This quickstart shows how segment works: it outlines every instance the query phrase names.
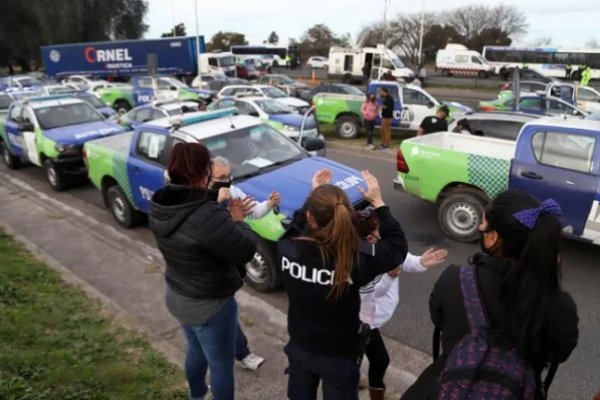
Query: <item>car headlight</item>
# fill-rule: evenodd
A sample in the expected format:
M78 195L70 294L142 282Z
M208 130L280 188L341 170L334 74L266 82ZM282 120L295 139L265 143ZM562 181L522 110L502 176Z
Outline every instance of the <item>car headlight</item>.
M71 144L65 145L67 144L57 144L56 143L55 148L59 154L64 155L78 155L80 154L80 150L79 146Z
M300 128L296 126L286 125L284 125L284 130L290 132L299 132Z

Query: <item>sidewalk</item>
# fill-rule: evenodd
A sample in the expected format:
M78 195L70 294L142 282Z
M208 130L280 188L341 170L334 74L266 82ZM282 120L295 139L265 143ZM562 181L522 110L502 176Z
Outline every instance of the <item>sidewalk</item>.
M81 288L91 297L99 300L107 313L121 323L145 337L172 363L183 366L185 343L178 324L167 311L164 304L163 260L157 249L134 239L109 225L100 222L93 217L94 210L74 208L33 190L29 185L0 172L0 227L26 245L29 250L61 274L64 280ZM285 399L286 378L283 373L287 363L282 348L287 341L286 315L262 300L242 290L237 295L241 322L254 352L266 358L265 364L256 372L249 372L236 365L236 398L244 400L265 399ZM428 356L391 340L385 340L389 345L392 363L386 377L389 387L389 398L397 399L429 360ZM361 399L368 399L368 393L362 392ZM396 366L401 366L407 370L398 370Z

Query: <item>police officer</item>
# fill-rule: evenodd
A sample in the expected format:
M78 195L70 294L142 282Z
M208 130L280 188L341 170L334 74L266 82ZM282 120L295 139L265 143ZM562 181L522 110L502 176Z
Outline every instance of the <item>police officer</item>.
M589 83L592 77L592 73L590 68L588 65L584 65L583 70L581 74L581 79L580 84L583 86L587 86Z
M571 78L572 66L570 63L565 65L565 77L566 79L570 79Z
M376 276L393 269L403 261L407 253L407 243L401 226L392 216L389 209L383 201L377 178L363 170L363 177L368 189L359 188L365 198L374 208L380 220L380 240L373 244L359 241L352 219L352 206L343 189L330 183L332 173L328 170L320 170L313 176L313 188L303 208L296 212L291 226L278 244L278 259L289 300L288 321L289 342L284 349L288 357L288 398L292 400L316 399L318 386L322 380L323 400L357 400L360 364L368 339L368 328L359 319L360 299L359 288L372 280Z

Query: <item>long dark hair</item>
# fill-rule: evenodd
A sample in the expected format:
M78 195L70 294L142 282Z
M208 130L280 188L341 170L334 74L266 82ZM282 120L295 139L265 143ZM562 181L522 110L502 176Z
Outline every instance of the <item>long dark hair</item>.
M178 185L186 186L196 188L209 181L211 173L211 155L209 150L203 145L199 143L178 143L172 149L167 169L171 183Z
M355 259L358 251L358 237L352 219L353 210L349 200L344 191L336 185L325 184L319 186L312 191L307 201L308 211L316 223L316 227L309 227L306 237L300 239L315 241L319 247L324 263L333 258L335 262L335 272L331 294L336 301L347 292Z
M501 256L508 264L508 270L501 285L501 300L505 307L509 323L508 329L510 334L517 342L524 356L538 369L542 369L551 357L550 351L555 328L552 318L561 289L560 247L561 235L561 225L557 218L549 213L540 215L533 229L529 229L518 221L513 215L519 211L538 207L540 202L522 191L510 190L500 194L488 207L485 213L488 224L488 230L496 230L502 239Z

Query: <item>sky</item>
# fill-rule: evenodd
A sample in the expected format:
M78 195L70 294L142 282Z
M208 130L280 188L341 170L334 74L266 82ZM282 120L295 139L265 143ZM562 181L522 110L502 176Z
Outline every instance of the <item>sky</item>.
M199 33L208 41L213 34L220 30L244 33L250 44L261 44L272 31L276 31L282 43L286 45L288 38L299 38L310 27L318 23L325 23L337 34L350 33L354 39L362 27L383 19L385 0L211 0L197 0ZM588 40L594 37L600 43L600 13L599 0L504 0L503 4L516 6L526 15L529 25L526 34L513 44L528 44L539 38L551 37L553 46L583 48ZM195 35L194 0L148 0L149 8L145 21L149 26L145 38L155 38L172 29L174 23L184 22L188 35ZM475 4L496 4L496 1L450 0L388 0L388 16L392 17L402 13L407 14L420 12L424 8L426 12Z

